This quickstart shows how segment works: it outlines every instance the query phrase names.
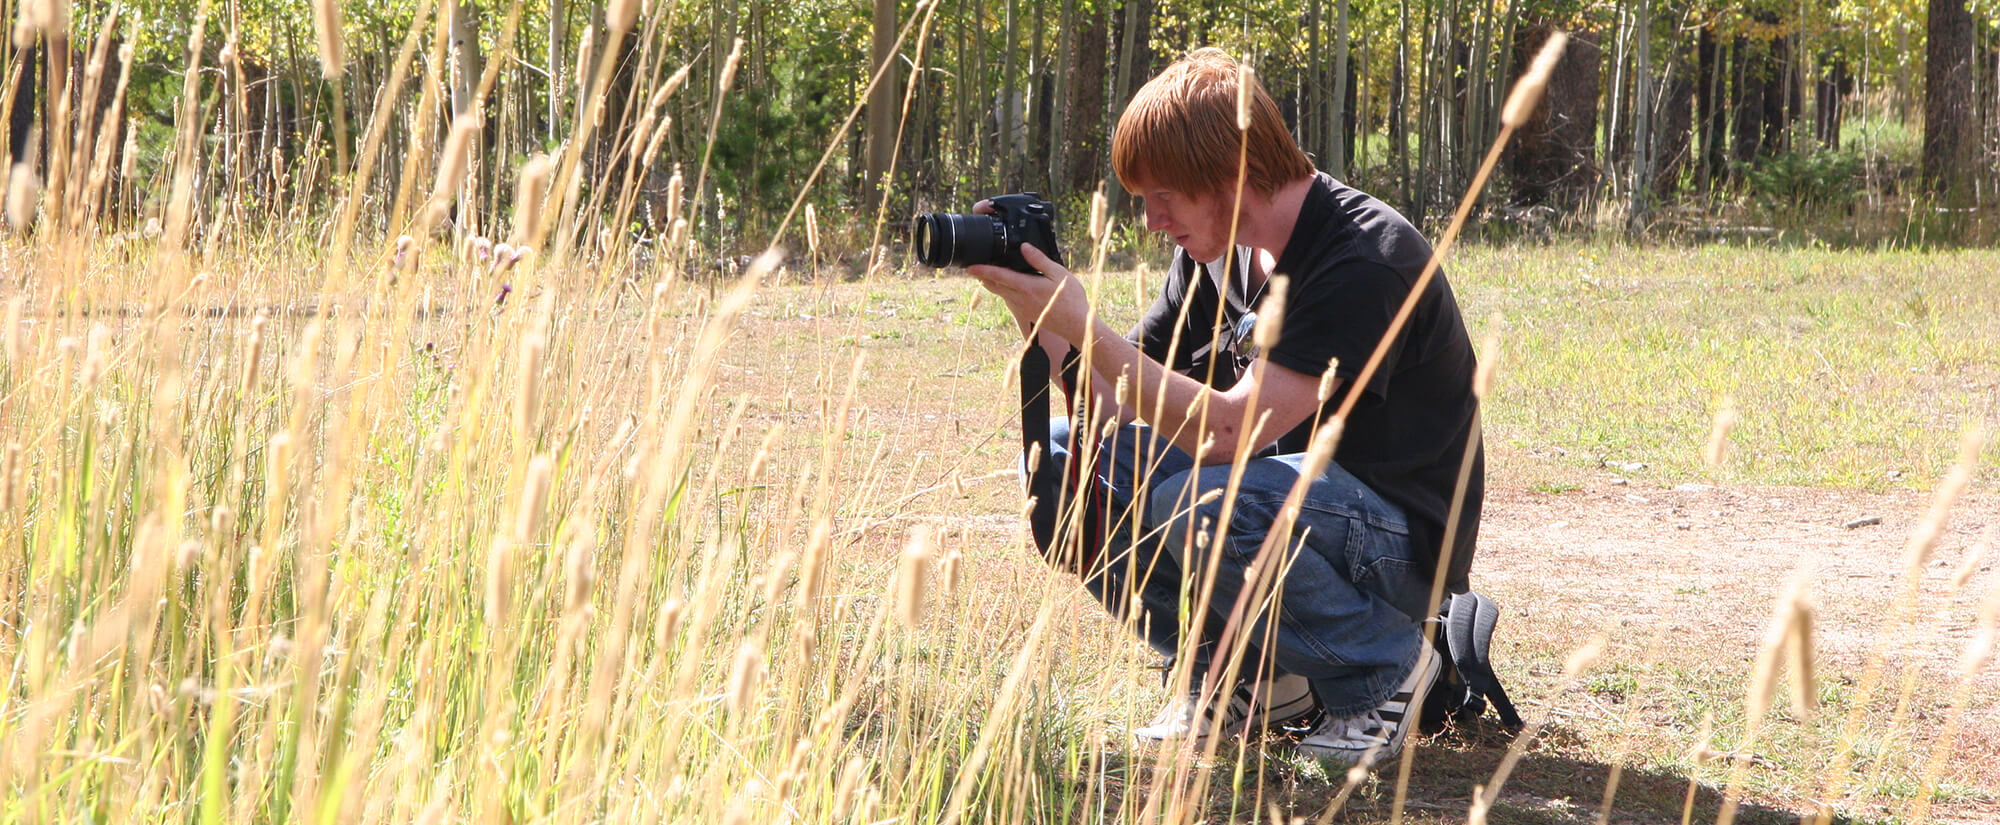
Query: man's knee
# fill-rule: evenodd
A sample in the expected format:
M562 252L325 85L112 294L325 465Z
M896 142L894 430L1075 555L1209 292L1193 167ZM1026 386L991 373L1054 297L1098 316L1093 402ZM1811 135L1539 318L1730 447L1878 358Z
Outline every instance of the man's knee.
M1154 485L1148 492L1147 505L1150 522L1176 556L1181 555L1186 542L1191 540L1190 530L1211 531L1221 514L1222 484L1205 484L1203 468L1195 468L1171 475Z

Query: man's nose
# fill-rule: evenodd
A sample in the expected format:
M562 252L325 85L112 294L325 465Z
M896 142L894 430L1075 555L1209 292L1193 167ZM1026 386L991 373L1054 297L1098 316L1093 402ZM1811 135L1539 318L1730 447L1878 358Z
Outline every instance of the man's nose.
M1144 210L1144 219L1147 230L1154 232L1166 232L1169 222L1164 212L1148 205Z

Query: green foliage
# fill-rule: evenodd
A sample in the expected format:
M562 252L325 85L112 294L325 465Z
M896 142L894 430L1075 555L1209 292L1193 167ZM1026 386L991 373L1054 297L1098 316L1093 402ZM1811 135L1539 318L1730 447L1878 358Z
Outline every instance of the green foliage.
M1847 209L1864 189L1862 157L1852 151L1827 151L1815 149L1795 149L1767 157L1743 170L1753 199L1764 211L1777 214Z

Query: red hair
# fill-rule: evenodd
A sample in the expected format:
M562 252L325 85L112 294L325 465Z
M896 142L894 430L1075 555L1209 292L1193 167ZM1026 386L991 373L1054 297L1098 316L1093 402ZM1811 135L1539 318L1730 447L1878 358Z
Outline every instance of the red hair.
M1246 188L1267 194L1290 182L1314 173L1314 167L1289 132L1275 102L1252 73L1249 77L1248 97L1250 122L1247 132L1237 128L1240 63L1221 49L1202 48L1177 61L1138 90L1119 119L1112 144L1112 166L1122 185L1136 194L1144 186L1157 186L1191 194L1214 194L1233 190L1238 172L1238 153L1247 141Z

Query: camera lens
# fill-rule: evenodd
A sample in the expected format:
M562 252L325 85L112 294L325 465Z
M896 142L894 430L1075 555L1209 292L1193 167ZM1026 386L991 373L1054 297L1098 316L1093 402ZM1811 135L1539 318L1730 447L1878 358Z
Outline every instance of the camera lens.
M999 259L1005 247L1004 226L990 215L934 213L917 218L915 237L919 262L929 267L965 266L993 262Z

